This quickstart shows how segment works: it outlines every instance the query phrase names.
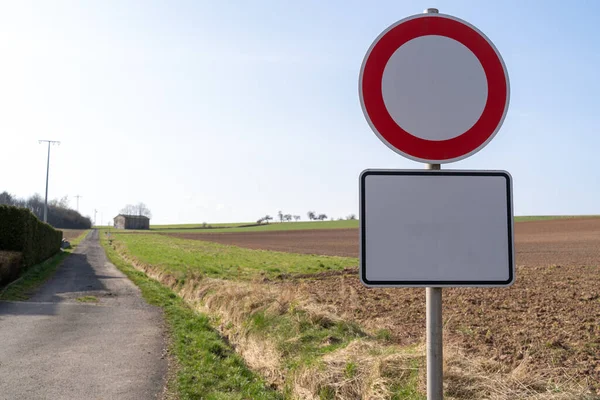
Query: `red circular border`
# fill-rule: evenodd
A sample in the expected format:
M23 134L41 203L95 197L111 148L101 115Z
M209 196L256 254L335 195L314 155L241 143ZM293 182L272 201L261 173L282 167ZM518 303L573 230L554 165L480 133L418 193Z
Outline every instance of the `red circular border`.
M459 158L476 150L486 142L496 131L504 116L508 96L507 79L501 59L487 39L474 29L464 23L439 15L437 16L423 16L400 23L384 34L373 46L365 61L362 73L361 91L364 109L377 132L392 146L402 152L417 159L443 161ZM436 35L448 37L461 43L471 50L481 63L486 75L488 86L488 98L482 114L477 122L466 132L451 139L439 141L426 140L415 136L402 129L391 117L384 103L382 92L382 79L385 67L393 54L400 46L413 39L428 35Z

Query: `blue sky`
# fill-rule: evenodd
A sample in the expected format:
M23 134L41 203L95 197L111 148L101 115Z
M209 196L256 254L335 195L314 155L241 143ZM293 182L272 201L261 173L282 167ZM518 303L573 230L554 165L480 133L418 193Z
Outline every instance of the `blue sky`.
M50 198L68 196L75 207L75 194L81 194L80 211L91 216L97 208L97 222L113 216L127 203L144 201L154 213L153 223L249 221L279 211L304 216L309 209L335 218L358 212L358 175L364 168L423 168L420 164L393 153L372 133L362 114L357 93L358 74L363 57L374 38L391 23L431 6L468 21L487 34L502 54L511 79L511 105L503 127L488 146L469 159L450 164L445 168L468 169L506 169L513 175L515 214L599 214L600 181L596 166L600 143L600 53L599 2L517 1L490 2L474 1L295 1L203 1L4 2L0 4L0 188L21 196L44 192L46 149L37 139L59 139L63 144L52 149Z

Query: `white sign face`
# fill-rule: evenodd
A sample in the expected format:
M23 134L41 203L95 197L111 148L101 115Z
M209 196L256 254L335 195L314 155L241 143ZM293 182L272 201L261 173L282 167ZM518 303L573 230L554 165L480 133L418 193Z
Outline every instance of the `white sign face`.
M468 286L483 287L512 285L515 278L512 193L512 178L506 171L484 171L366 170L360 176L360 274L362 282L367 286L424 287L447 287Z
M439 141L452 139L465 133L479 120L487 103L488 91L487 79L483 68L477 57L465 46L456 40L443 36L431 35L416 38L409 41L395 51L385 67L382 79L382 92L384 104L393 120L403 129L412 135L425 140Z

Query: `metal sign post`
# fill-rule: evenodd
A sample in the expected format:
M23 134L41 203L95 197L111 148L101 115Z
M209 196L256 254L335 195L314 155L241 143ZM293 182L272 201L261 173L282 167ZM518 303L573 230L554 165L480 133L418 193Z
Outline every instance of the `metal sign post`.
M438 287L426 287L426 351L427 385L427 400L443 400L443 320L442 316L443 308L442 288ZM434 170L441 170L441 164L427 164L425 169ZM429 8L424 11L425 14L431 13L436 14L440 11L435 8Z
M455 162L471 156L486 146L500 129L508 110L510 91L508 72L500 54L492 42L476 27L454 16L440 14L436 8L428 8L423 13L407 17L391 25L376 38L365 55L359 76L359 98L366 121L379 139L394 152L415 161L425 163L428 170L364 170L360 176L360 279L367 287L426 287L427 400L443 400L443 342L442 287L496 287L513 285L515 277L512 190L512 178L507 171L481 171L441 170L441 164Z
M427 400L443 400L443 337L442 300L442 287L426 287L426 354L427 376ZM441 164L427 164L426 168L430 170L441 170ZM426 12L433 10L438 11L435 9L427 9Z
M512 285L515 278L512 194L512 179L506 171L441 170L438 164L428 164L428 170L364 170L360 177L360 279L367 287L415 287L426 288L427 383L429 400L443 399L442 287L504 287Z
M427 400L438 400L443 399L443 358L442 305L442 288L432 287L426 287L426 340L427 362Z

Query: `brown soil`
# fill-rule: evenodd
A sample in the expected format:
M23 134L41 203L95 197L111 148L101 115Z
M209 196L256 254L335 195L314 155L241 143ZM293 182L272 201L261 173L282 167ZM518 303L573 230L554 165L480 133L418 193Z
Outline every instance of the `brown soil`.
M474 288L444 289L444 322L445 342L457 344L471 354L501 361L510 369L524 362L537 372L550 377L573 375L577 380L587 379L589 385L600 392L600 266L570 266L536 267L518 267L516 284L506 289L478 289ZM343 318L355 321L375 333L379 330L388 330L394 342L407 345L423 342L425 331L425 289L368 289L361 284L355 269L353 273L325 276L318 279L292 279L284 281L283 285L302 286L302 290L319 303L334 306Z
M358 229L321 229L317 230L276 231L260 232L224 233L165 233L165 235L188 239L210 241L225 244L229 244L247 248L307 254L315 254L335 256L358 257Z
M591 390L600 395L600 218L574 219L522 222L515 225L517 260L517 281L513 287L498 289L484 289L466 288L444 290L444 321L445 343L458 345L470 354L499 361L509 369L522 365L528 370L549 378L561 377L584 382ZM359 323L374 332L387 329L393 342L404 344L422 343L424 339L425 313L425 289L367 289L359 281L356 269L310 277L306 276L286 277L270 284L300 286L305 293L319 303L335 307L340 316ZM358 234L356 229L341 230L295 231L218 234L168 234L174 236L236 245L244 247L283 251L358 257Z
M553 220L522 222L515 224L515 244L517 255L517 265L600 265L600 218L575 218ZM332 255L350 257L358 257L358 229L330 229L326 230L309 230L231 233L165 233L165 235L188 239L203 240L234 245L247 248L309 254Z
M515 224L515 237L517 256L516 260L518 265L596 265L600 265L600 218L577 218L575 219L566 219L524 222Z

